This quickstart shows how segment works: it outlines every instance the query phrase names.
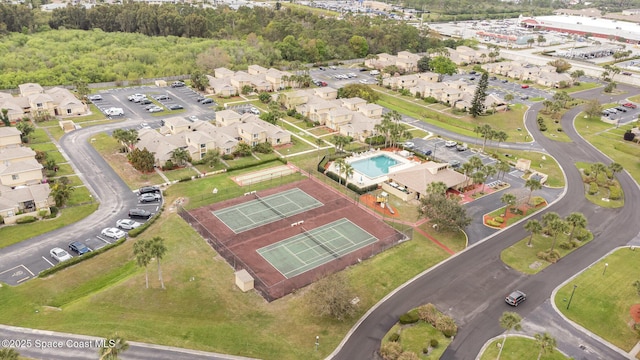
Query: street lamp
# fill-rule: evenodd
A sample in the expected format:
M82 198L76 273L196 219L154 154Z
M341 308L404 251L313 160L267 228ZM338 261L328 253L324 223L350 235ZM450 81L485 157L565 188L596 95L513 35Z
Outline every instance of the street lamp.
M319 345L319 336L316 336L315 341L315 349L317 352Z
M604 265L604 269L602 275L604 276L606 272L608 265L608 263L605 263Z
M569 308L573 297L576 289L577 287L577 285L573 285L573 289L569 300L566 308L568 310Z

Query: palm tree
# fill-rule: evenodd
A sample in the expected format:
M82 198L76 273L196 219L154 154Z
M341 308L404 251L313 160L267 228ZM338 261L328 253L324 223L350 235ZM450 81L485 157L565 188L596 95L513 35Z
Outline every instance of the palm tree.
M607 167L611 170L612 174L612 180L616 173L623 171L623 167L621 164L614 162L613 162Z
M543 229L542 225L539 221L535 219L531 219L525 224L524 228L531 233L529 240L527 243L527 246L530 247L532 246L532 240L533 236L539 234Z
M106 339L103 347L99 351L100 356L100 360L118 360L120 355L130 347L128 343L121 335L120 337L117 333L112 336Z
M478 170L471 175L472 180L474 184L482 184L486 177L485 173L481 170ZM483 185L483 191L484 189L484 183Z
M160 237L155 237L150 241L149 248L149 252L151 256L155 258L157 263L159 280L161 284L161 289L165 289L161 270L160 261L167 251L167 249L164 243L164 239Z
M514 205L517 199L515 195L510 193L504 193L500 199L500 201L506 205L505 210L505 215L508 213L509 207Z
M466 177L467 176L474 170L474 165L470 162L465 162L460 167Z
M556 244L557 238L560 233L564 232L568 229L568 225L567 222L562 219L558 218L553 220L549 222L547 227L549 232L553 235L553 240L550 252L553 252L554 249Z
M597 178L599 173L606 171L607 168L603 163L599 162L598 162L591 165L591 171L593 175L593 179L597 182Z
M493 166L486 165L488 166L484 166L481 171L485 176L482 183L483 183L482 188L482 192L484 192L485 184L486 180L497 173L497 169Z
M502 328L506 330L502 344L499 351L497 359L499 359L504 348L507 336L509 332L513 329L517 331L521 330L521 323L520 325L522 319L518 313L514 312L507 312L509 311L503 313L499 321Z
M501 180L504 179L504 175L511 169L511 167L508 163L504 161L500 161L496 166L498 170L502 173L501 178Z
M343 158L339 158L334 161L334 165L337 167L339 180L339 184L341 184L342 176L343 175L341 175L344 170L346 163L345 159Z
M577 227L584 228L587 226L587 220L585 216L581 213L577 212L573 212L565 218L565 220L571 227L571 231L569 236L569 240L570 242L573 238L574 232Z
M443 182L440 181L436 182L428 183L426 191L428 194L441 195L445 195L448 188L446 184Z
M5 360L18 360L20 355L18 351L12 348L4 348L0 349L0 359Z
M343 167L343 170L345 174L345 188L349 187L348 186L348 181L349 177L352 177L354 172L354 169L351 164L347 163L345 163Z
M509 137L507 133L503 131L499 131L495 133L494 138L498 143L497 147L499 147L500 143L506 141L508 138Z
M471 164L472 164L474 170L482 168L483 166L482 160L477 156L473 156L467 160Z
M486 124L481 127L481 135L482 133L484 139L483 142L482 151L484 152L485 147L486 143L487 140L492 138L494 132L490 125Z
M549 333L545 332L544 334L535 334L534 338L536 342L540 349L537 360L540 360L542 354L552 353L556 345L556 340Z
M171 153L171 158L177 166L182 166L187 162L191 160L191 157L188 151L182 148L177 148Z
M526 204L530 204L531 199L533 191L538 190L542 188L542 185L538 179L534 179L530 178L525 182L525 187L530 189L530 193Z
M553 103L552 101L547 99L542 102L542 105L544 106L544 110L546 114L547 113L551 107Z
M134 243L133 249L134 253L138 266L145 267L145 280L146 288L150 287L149 286L148 275L148 265L150 262L152 257L150 253L149 242L143 239L140 239Z

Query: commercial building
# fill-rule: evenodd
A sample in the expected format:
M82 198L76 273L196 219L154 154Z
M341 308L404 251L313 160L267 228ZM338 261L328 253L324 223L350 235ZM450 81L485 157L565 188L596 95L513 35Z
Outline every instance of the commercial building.
M595 17L563 15L561 16L542 16L530 18L523 18L519 19L519 26L541 30L547 30L579 35L586 35L636 44L640 43L640 24L623 21L606 19Z

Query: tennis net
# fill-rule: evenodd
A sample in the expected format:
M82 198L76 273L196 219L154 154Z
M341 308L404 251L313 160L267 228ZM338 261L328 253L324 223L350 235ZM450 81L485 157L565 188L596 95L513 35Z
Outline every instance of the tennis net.
M315 243L318 245L334 257L334 258L338 258L339 256L337 253L332 250L322 242L317 239L303 227L301 227L302 230L305 235Z
M254 194L257 200L261 202L264 206L268 208L278 215L279 217L284 218L288 217L267 203L256 193Z

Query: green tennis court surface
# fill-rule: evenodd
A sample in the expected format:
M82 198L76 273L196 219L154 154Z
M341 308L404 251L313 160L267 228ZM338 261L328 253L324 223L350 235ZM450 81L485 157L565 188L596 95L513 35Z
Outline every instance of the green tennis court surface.
M261 198L254 194L246 195L256 198L253 201L215 211L211 213L215 216L233 231L237 233L245 231L291 216L322 206L323 204L297 187L287 191L268 196Z
M300 234L262 248L256 251L283 275L287 278L296 276L377 241L378 239L347 219L343 218L327 225L309 230L300 226Z

